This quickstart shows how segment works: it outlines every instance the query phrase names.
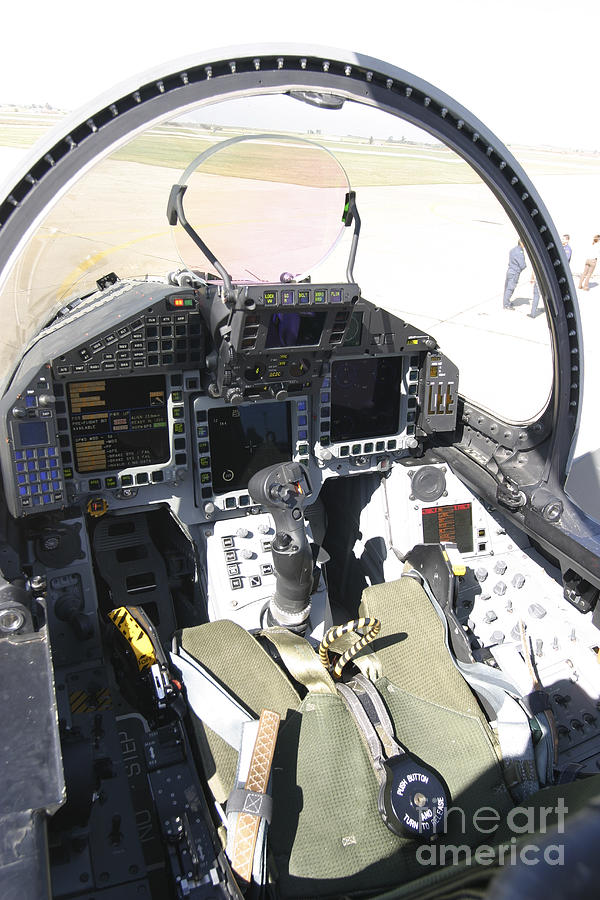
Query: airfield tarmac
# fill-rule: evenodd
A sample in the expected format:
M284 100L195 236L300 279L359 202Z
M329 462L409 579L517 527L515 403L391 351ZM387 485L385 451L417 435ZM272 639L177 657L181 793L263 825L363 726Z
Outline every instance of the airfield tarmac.
M419 184L358 187L357 198L363 224L354 275L366 297L435 336L444 352L459 365L461 393L509 419L524 421L543 407L551 384L550 338L543 310L534 320L528 317L532 293L531 270L525 270L514 296L515 312L502 310L502 294L508 251L516 242L516 233L497 201L483 184ZM56 299L112 270L122 276L164 273L181 264L165 216L167 196L176 174L172 168L111 159L86 176L56 207L20 261L9 286L16 313L14 333L3 332L4 353L13 356ZM600 322L600 272L591 280L589 292L578 291L584 343L585 386L582 418L568 490L586 511L600 521L600 431L595 408L595 387L600 377L600 359L593 349ZM600 195L600 168L583 160L578 168L569 162L562 174L538 174L532 177L559 230L571 233L573 273L579 273L592 235L600 231L590 199ZM344 280L349 242L346 236L313 275L313 280ZM208 176L203 192L214 195L214 208L218 210L224 179ZM278 212L271 223L276 238L287 224ZM266 210L271 186L257 181L252 188L264 194ZM35 295L38 301L28 306L25 297ZM256 231L249 222L248 242Z

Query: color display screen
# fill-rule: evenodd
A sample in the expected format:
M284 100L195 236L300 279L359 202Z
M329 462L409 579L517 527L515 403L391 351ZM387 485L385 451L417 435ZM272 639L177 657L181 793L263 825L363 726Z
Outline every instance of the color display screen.
M331 394L331 438L334 442L347 441L396 434L399 429L402 365L402 357L342 360L332 363Z
M268 328L265 344L265 348L301 347L306 346L318 346L319 344L326 317L326 312L304 311L287 311L274 313L271 317Z
M440 543L444 542L455 543L460 552L469 553L473 551L472 507L470 503L464 503L432 507L422 509L423 538L425 543Z
M160 375L74 382L67 385L67 393L76 470L81 473L109 471L167 462L170 456L165 377Z
M209 437L212 466L213 493L218 494L246 487L250 478L261 468L292 459L290 412L289 403L260 403L246 406L209 409L208 414Z

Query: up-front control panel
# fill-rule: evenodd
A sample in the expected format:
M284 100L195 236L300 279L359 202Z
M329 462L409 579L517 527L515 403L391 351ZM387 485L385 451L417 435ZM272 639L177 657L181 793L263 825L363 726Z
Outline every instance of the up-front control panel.
M237 403L247 400L278 398L305 391L319 371L319 365L350 339L352 312L361 295L356 284L302 284L294 285L255 285L244 288L238 296L235 308L227 321L225 338L219 347L219 359L214 392L228 402Z

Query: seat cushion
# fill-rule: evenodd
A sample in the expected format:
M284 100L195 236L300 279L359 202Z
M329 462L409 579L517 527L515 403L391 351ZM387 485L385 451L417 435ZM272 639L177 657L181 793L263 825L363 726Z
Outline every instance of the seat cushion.
M200 663L243 705L258 718L262 709L267 708L277 712L284 721L289 710L298 708L300 697L285 674L252 635L235 623L228 620L219 620L214 622L182 630L179 641L180 646ZM196 737L211 790L217 802L224 803L233 788L237 762L237 752L219 736L193 715Z
M322 897L368 891L373 893L417 879L425 873L416 856L418 842L393 835L385 826L376 808L379 786L361 731L339 695L308 693L302 701L289 679L253 637L231 622L218 621L182 632L181 644L257 716L264 707L278 711L282 718L272 769L273 813L269 842L280 894L285 898ZM451 661L444 643L443 627L421 586L414 579L404 578L396 582L366 589L363 595L363 614L379 618L383 624L379 637L368 648L379 656L384 674L376 683L391 715L399 742L425 763L436 769L448 784L456 811L449 816L448 842L475 845L483 838L473 826L473 813L483 805L494 807L502 819L513 805L504 782L493 735L474 696ZM237 754L206 727L197 722L196 730L204 751L216 799L223 801L233 783Z

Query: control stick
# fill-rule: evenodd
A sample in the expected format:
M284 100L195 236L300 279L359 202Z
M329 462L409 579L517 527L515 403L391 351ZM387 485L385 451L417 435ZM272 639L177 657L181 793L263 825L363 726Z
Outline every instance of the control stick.
M312 491L305 468L297 462L285 462L259 470L250 480L247 488L254 502L263 506L273 517L276 531L272 546L273 563L276 576L276 588L269 607L271 623L295 629L304 625L308 619L313 583L314 557L305 531L303 509Z

